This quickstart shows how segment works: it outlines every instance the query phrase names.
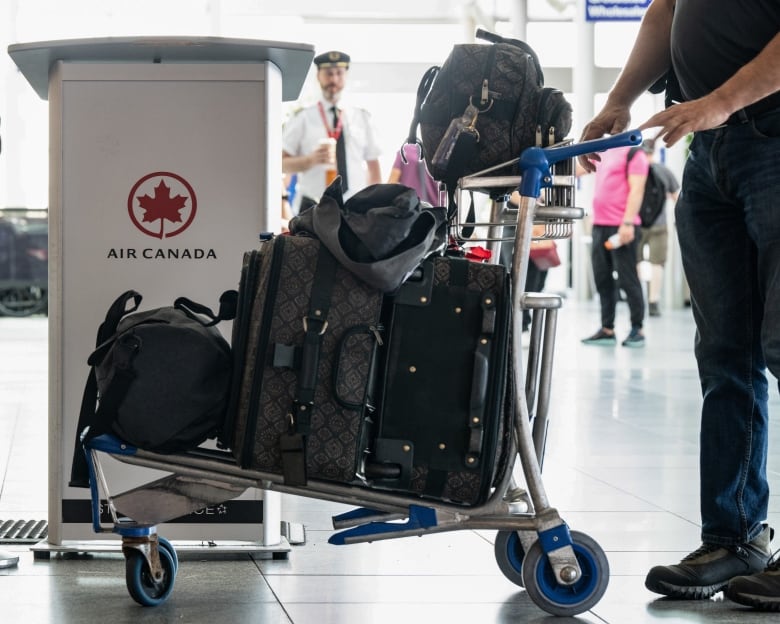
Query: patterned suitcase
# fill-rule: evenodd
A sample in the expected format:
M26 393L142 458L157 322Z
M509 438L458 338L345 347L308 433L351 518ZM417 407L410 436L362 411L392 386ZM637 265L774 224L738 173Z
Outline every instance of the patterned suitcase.
M372 407L370 381L373 377L378 343L382 293L366 285L341 266L317 239L301 236L278 236L263 244L259 250L245 254L239 293L238 314L233 328L234 368L234 404L229 411L233 418L231 439L225 441L242 467L283 475L285 484L301 486L310 478L349 483L355 481L365 455Z
M388 303L385 310L386 342L383 352L383 385L374 450L366 470L374 486L470 506L485 502L496 475L502 474L511 428L512 403L507 382L511 299L509 291L509 277L504 267L475 262L461 258L435 257L423 263L420 274L408 280ZM394 469L397 475L381 477Z

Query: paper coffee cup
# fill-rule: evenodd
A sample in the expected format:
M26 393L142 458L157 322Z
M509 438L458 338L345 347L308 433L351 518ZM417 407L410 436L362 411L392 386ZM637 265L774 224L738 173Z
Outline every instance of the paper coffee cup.
M329 137L320 141L320 145L326 145L328 148L328 152L329 156L328 160L328 164L335 165L336 161L336 139Z
M327 145L328 149L329 157L325 174L325 182L326 186L329 186L337 176L338 172L336 166L336 139L331 137L320 140L320 145Z

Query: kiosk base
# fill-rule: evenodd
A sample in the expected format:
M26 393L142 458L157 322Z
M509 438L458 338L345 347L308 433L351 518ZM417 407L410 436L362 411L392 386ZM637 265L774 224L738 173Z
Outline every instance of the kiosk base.
M201 540L171 540L178 555L196 554L198 558L210 557L219 558L231 558L243 555L249 554L261 559L286 559L291 549L290 544L284 536L278 544L268 546L259 541L255 542L232 540L209 541ZM92 553L122 553L122 541L118 539L105 540L65 541L61 544L51 544L45 541L39 542L31 547L36 560L50 560L52 553L76 558L81 555Z

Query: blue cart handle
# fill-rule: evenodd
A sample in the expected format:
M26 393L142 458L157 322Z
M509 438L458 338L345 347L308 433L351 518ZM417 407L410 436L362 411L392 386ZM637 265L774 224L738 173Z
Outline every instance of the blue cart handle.
M548 167L560 161L591 153L604 151L614 148L641 144L642 136L640 130L631 130L607 137L585 141L569 145L545 148L531 147L524 150L520 156L518 162L522 177L519 191L522 196L537 198L542 186L552 186L552 178Z

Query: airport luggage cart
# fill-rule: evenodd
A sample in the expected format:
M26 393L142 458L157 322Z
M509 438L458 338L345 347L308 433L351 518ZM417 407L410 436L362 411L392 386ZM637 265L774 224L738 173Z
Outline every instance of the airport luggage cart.
M540 456L544 442L535 443L529 412L522 361L521 314L513 314L511 353L514 408L508 460L489 499L484 504L469 508L370 488L310 479L305 487L284 485L281 475L239 468L229 451L202 449L171 455L160 454L133 447L110 435L95 437L85 445L90 476L93 528L98 533L114 532L122 537L127 588L132 598L143 606L161 605L172 592L179 563L174 546L157 533L157 525L204 507L235 498L251 487L355 505L357 509L333 517L334 534L328 542L341 545L467 529L498 530L495 553L499 568L510 581L524 588L534 603L549 614L572 617L593 607L605 593L610 578L607 557L597 542L586 534L571 530L549 502L541 479ZM535 210L540 191L555 186L551 166L582 154L642 143L640 131L631 131L610 137L577 144L527 148L518 159L520 175L512 267L512 306L516 313L525 305L547 315L561 303L537 299L524 292L533 222L548 221L551 228L566 227L577 212ZM170 475L112 497L100 465L101 452L129 464L165 471ZM504 214L491 221L495 239L504 239L496 232L508 222ZM104 527L100 513L104 498L113 523ZM515 484L515 466L518 461L523 481L522 488ZM554 326L550 338L536 338L540 344L551 349Z

